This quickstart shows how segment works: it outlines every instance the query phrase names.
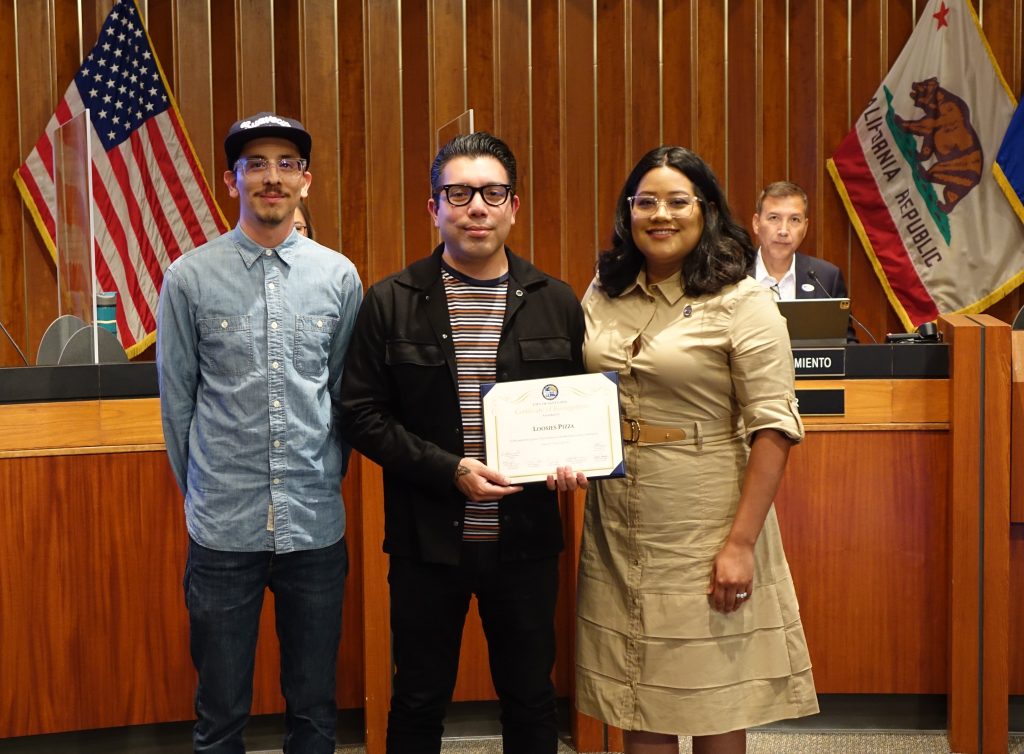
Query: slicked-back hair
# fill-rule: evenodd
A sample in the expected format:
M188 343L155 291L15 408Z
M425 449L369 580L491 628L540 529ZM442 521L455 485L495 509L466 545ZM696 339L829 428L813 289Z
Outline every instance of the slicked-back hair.
M441 148L434 159L431 169L431 181L432 193L436 200L440 192L442 184L441 175L446 164L453 159L461 157L473 158L486 157L493 157L505 168L511 188L511 194L515 196L517 175L515 157L506 143L499 138L485 131L455 136Z
M716 177L706 163L694 152L679 146L661 146L650 151L641 158L628 177L617 201L611 249L600 253L597 265L600 286L610 297L617 297L635 280L644 263L643 253L634 244L631 226L632 216L628 198L634 195L640 182L650 170L660 167L675 169L690 179L700 200L699 211L703 212L704 227L696 247L682 259L682 275L686 294L692 296L716 293L725 286L742 280L755 259L755 252L746 230L734 220Z
M777 181L767 185L761 192L757 200L754 213L760 216L764 201L769 198L778 198L798 197L803 200L805 207L805 216L809 203L808 197L804 189L797 184L789 181Z

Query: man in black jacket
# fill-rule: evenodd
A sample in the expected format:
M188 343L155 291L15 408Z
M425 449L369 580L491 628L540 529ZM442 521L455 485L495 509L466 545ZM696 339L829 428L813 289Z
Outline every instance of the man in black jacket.
M343 380L340 423L353 447L384 467L385 551L389 553L392 649L396 669L387 736L388 754L436 754L440 749L444 715L455 685L463 625L471 596L476 595L489 651L491 673L501 704L505 754L554 754L557 747L554 689L550 678L555 656L554 616L562 529L556 494L542 484L515 486L484 462L480 385L487 382L554 377L582 372L583 317L576 297L567 285L548 276L503 246L519 208L514 155L502 141L484 132L454 138L437 153L431 172L432 196L427 205L443 240L431 256L374 285L367 293L354 330ZM571 489L587 481L563 467L548 484Z
M777 181L766 186L758 198L752 222L752 228L760 243L754 264L748 271L757 281L774 292L779 300L823 298L847 298L848 294L842 274L838 267L825 260L798 252L806 235L810 220L808 216L808 198L805 191L797 184L786 181ZM858 342L851 321L846 338L850 342Z

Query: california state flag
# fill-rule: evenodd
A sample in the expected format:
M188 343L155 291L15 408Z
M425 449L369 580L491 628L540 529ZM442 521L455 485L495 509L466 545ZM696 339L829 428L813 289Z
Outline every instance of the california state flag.
M966 0L930 0L897 61L827 165L852 222L896 312L909 330L944 313L978 312L999 300L1024 281L1024 229L992 175L992 167L1016 103L994 60L973 8Z

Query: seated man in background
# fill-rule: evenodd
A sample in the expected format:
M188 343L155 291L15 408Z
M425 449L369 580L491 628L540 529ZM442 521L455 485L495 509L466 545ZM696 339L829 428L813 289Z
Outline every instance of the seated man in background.
M761 284L774 292L778 300L821 298L847 298L848 294L842 274L838 267L824 260L798 252L809 226L807 193L798 185L785 180L767 185L758 198L752 222L752 228L760 243L753 266L748 272ZM847 333L848 342L858 342L851 324Z

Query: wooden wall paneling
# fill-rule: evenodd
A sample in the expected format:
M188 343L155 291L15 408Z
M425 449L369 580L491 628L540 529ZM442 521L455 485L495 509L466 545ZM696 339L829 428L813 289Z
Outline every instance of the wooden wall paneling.
M596 62L597 69L596 106L597 158L597 224L598 252L611 247L617 198L634 163L627 156L627 111L633 105L626 97L626 68L625 64L628 41L625 36L625 16L623 3L615 0L597 0L596 8L597 41Z
M578 296L582 296L593 277L598 239L597 233L598 221L596 202L597 176L595 130L595 73L593 65L595 20L592 3L587 0L560 0L560 93L561 167L562 245L563 264L561 274L573 287Z
M400 269L406 264L404 238L394 230L402 227L402 202L387 200L396 193L402 171L401 98L399 17L400 3L396 0L388 2L373 2L365 0L363 9L365 28L364 55L365 77L364 103L366 123L366 174L364 183L367 200L367 228L366 245L368 256L367 280L374 281Z
M983 328L964 315L950 315L938 319L945 338L951 344L950 376L957 400L951 403L949 476L950 650L950 677L948 695L948 733L951 750L969 753L977 752L981 739L981 712L979 708L979 674L982 669L983 639L983 592L981 588L981 544L983 540L983 439L981 418L984 414Z
M980 13L984 34L987 39L993 55L1011 92L1019 100L1021 93L1020 67L1014 64L1014 60L1019 60L1022 34L1022 5L1020 0L989 0L984 3ZM1012 322L1016 314L1024 302L1024 294L1019 287L985 311L987 313L1005 322ZM980 3L975 3L976 9Z
M660 4L647 2L643 0L626 0L626 93L629 105L626 111L626 127L627 159L632 165L643 155L662 143L662 105L663 101L661 47L663 42Z
M758 91L761 107L754 112L754 118L759 120L761 147L758 155L761 171L758 192L770 182L790 179L788 127L790 89L788 62L790 51L787 45L788 11L788 0L763 0L760 22L758 73Z
M848 117L843 135L826 146L830 156L864 111L878 86L888 71L889 63L885 41L886 20L883 13L890 3L881 0L872 0L868 2L853 3L850 21L849 100ZM844 208L840 225L849 237L849 268L846 280L855 314L880 341L886 332L904 330L889 302L858 236L853 232ZM829 189L834 201L841 203L834 184ZM828 222L830 218L822 216L820 221ZM858 336L864 341L865 335L858 331Z
M697 77L694 103L697 113L697 121L693 136L694 142L691 148L707 162L717 177L723 180L726 173L727 156L726 145L727 132L723 125L727 120L726 105L728 96L725 66L726 42L726 22L724 10L725 0L711 3L700 2L694 4L696 15L695 36L692 42L698 49L696 59Z
M317 155L324 146L323 137L305 121L306 111L303 107L303 99L315 98L314 106L322 102L329 107L337 103L323 102L329 98L315 97L315 93L323 92L328 85L333 92L337 84L336 80L336 44L330 43L336 33L335 4L314 5L312 19L302 0L273 0L272 15L273 20L265 44L274 50L273 80L274 84L274 112L301 120L313 137ZM309 79L303 69L304 65L318 66L322 58L332 64L327 73L327 80ZM326 44L322 49L318 44Z
M1011 403L1011 331L1009 325L985 314L970 317L984 328L985 368L983 376L984 436L983 474L984 478L982 540L980 546L983 559L980 582L983 586L983 652L980 671L982 695L979 701L982 733L979 752L1003 754L1007 751L1008 709L1008 669L1009 575Z
M372 220L365 220L367 259L364 279L375 280L403 267L406 259L403 239L394 230L402 228L403 211L401 201L388 201L402 172L400 38L400 1L385 2L362 0L364 86L362 102L365 114L365 175L362 182L367 200L366 209L373 212ZM368 754L381 754L384 748L391 675L389 613L388 600L369 600L364 606L364 667L366 742ZM364 543L362 565L364 594L387 595L387 559L379 547L384 535L383 514L382 475L379 466L359 458L361 531Z
M461 115L467 108L465 81L466 73L466 49L464 0L429 0L429 12L431 95L432 108L431 115L432 128L436 129Z
M242 117L264 111L274 111L276 107L275 78L274 73L276 62L275 57L273 0L235 0L236 20L234 37L236 48L238 85L237 90L237 108Z
M951 444L946 431L813 431L793 450L776 499L776 508L809 646L818 693L874 693L933 694L947 691L947 627L942 620L921 620L921 616L940 616L948 613L946 479L941 462ZM886 473L895 460L912 473ZM857 458L857 463L835 463L841 458Z
M727 88L728 104L727 108L728 162L725 175L721 176L729 205L740 223L746 226L753 213L757 195L761 188L758 184L758 120L754 115L757 98L757 60L756 55L757 3L730 3L728 7L727 42L728 49Z
M823 93L821 84L822 64L822 42L819 26L819 0L791 0L788 31L789 43L789 68L788 129L790 179L802 186L807 193L812 207L819 211L822 204L825 153L822 144ZM816 248L817 224L811 222L802 249L808 253L822 257L822 249Z
M235 4L230 2L210 2L210 18L211 40L218 40L211 47L213 138L215 161L210 176L216 199L230 226L235 226L238 216L238 201L230 198L222 176L228 168L223 148L223 141L232 123L240 118L257 112L239 112L240 79L237 73L241 64L236 53L236 45L228 42L235 39L236 12Z
M466 85L466 107L474 110L474 130L493 132L495 123L494 114L497 72L495 68L496 48L495 32L498 0L479 1L465 3Z
M577 709L575 685L575 615L573 614L570 629L566 635L573 673L570 678L570 724L573 746L577 752L593 752L604 751L604 725L601 721L583 714ZM563 562L568 572L569 579L563 581L567 595L572 605L576 605L577 585L577 577L584 516L586 494L581 491L567 497L564 506L565 537L566 548Z
M176 74L176 69L174 65L174 27L173 20L175 0L150 0L144 3L139 3L143 21L147 32L151 39L155 54L160 63L172 91L177 91L175 78ZM92 43L87 40L83 40L85 50Z
M0 483L5 491L5 503L0 509L0 641L6 648L17 647L18 651L7 651L0 667L0 707L5 711L0 720L0 737L12 737L71 727L63 718L67 710L75 708L70 645L75 628L66 618L68 593L62 587L61 529L53 525L52 512L41 511L32 504L37 500L55 500L52 491L55 474L47 459L0 459ZM54 683L48 679L67 680L68 684ZM36 590L27 590L28 583L35 585Z
M1024 523L1024 331L1012 331L1011 336L1011 438L1010 442L1011 464L1010 521L1016 524Z
M429 42L426 5L422 3L405 3L402 8L402 84L403 154L404 234L409 262L427 256L439 241L426 203L430 197L430 170L435 154L435 135L430 116ZM477 129L493 128L493 124L481 122L479 112L475 112ZM477 69L471 79L477 86L485 76L484 71ZM471 106L476 111L480 104L471 96ZM480 3L472 3L467 10L479 8Z
M1024 603L1015 599L1009 602L1008 635L1009 652L1008 671L1008 690L1011 695L1024 695ZM1012 594L1018 594L1024 587L1024 525L1013 523L1010 530L1010 564L1009 587Z
M821 66L821 151L820 178L817 194L811 208L812 228L816 227L816 246L804 249L811 253L815 251L841 269L849 290L851 286L852 256L856 253L863 257L858 237L852 232L846 211L831 179L826 172L824 164L849 131L854 116L850 111L849 100L848 33L851 21L846 4L825 3L821 8L821 21L819 25L822 36L820 48ZM858 330L858 337L864 342L870 342L870 338Z
M563 217L571 208L562 206L561 199L564 176L562 172L562 151L566 145L562 142L560 93L559 4L555 2L536 2L531 5L530 72L530 146L524 172L529 175L528 194L532 232L532 260L539 268L556 277L561 277L564 251L562 247Z
M495 133L509 145L517 160L517 192L521 199L521 206L507 243L518 255L533 260L534 188L531 153L532 139L531 59L530 55L532 6L530 0L497 0L494 12L494 125Z
M0 321L27 357L31 355L27 334L27 312L29 299L25 288L23 234L36 234L27 214L22 210L20 197L12 181L6 181L5 201L0 202ZM15 7L13 3L0 3L0 97L6 103L18 103L19 81L17 75L18 48L15 21ZM0 119L0 144L5 146L0 152L0 175L12 176L22 159L19 136L20 125L18 116ZM0 366L22 365L21 358L5 336L0 335Z
M213 123L212 24L209 0L192 1L176 0L173 6L172 28L173 28L171 57L161 57L161 63L167 76L173 76L175 98L200 164L208 181L214 189L220 181L223 159L218 160L219 142Z
M181 585L187 549L182 505L163 451L154 453L64 457L50 460L59 470L58 499L63 507L65 569L61 584L71 597L67 620L77 628L72 637L78 699L102 699L105 703L80 705L78 728L109 727L191 717L194 682L188 647L188 623ZM117 514L111 515L111 501L116 501ZM136 651L124 652L126 646L134 647Z
M357 265L365 289L374 281L369 274L369 250L367 244L367 153L366 130L367 126L365 68L365 21L363 0L340 0L337 4L339 80L338 97L339 103L340 163L340 244L338 249Z
M671 0L663 3L662 24L663 55L662 64L662 143L690 147L692 142L692 129L695 118L695 111L692 104L692 88L695 72L696 49L691 43L691 2L687 0Z
M390 609L387 580L388 561L379 545L383 541L384 525L383 477L381 468L361 455L354 454L350 462L358 467L360 524L364 546L362 552L363 595L375 595L379 598L366 601L363 607L363 664L366 738L365 742L367 754L384 754L393 665L390 647Z
M316 241L334 249L341 247L340 231L342 194L341 175L341 157L340 102L337 97L323 96L323 92L337 92L339 88L339 37L337 4L332 0L300 0L296 18L295 39L280 45L278 59L290 58L296 60L298 67L296 78L290 83L282 82L278 89L280 99L282 87L300 96L298 102L288 107L288 112L299 113L303 124L313 137L310 170L313 176L308 201L316 231ZM362 187L357 185L350 188L356 192Z
M14 15L19 80L17 90L18 164L30 153L54 111L59 97L71 81L57 82L56 75L60 56L55 40L63 33L77 34L77 23L60 32L56 31L54 10L49 2L40 4L34 0L15 0ZM29 213L22 208L21 269L26 301L25 354L33 363L39 342L45 330L57 315L56 272L52 257L42 241ZM15 201L21 205L20 195Z

